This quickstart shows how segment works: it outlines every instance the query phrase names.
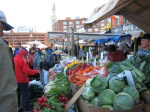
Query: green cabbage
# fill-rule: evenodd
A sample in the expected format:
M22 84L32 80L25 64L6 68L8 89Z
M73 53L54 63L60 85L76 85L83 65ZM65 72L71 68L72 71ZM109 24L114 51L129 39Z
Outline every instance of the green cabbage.
M86 87L90 87L90 83L92 79L93 81L93 78L91 78L87 80L86 83Z
M99 101L99 105L112 105L113 103L113 101L115 94L112 90L108 89L103 90L101 93L100 93L98 97Z
M107 80L102 76L96 76L92 78L88 80L87 79L86 86L90 86L93 90L94 92L99 93L107 87Z
M135 104L132 98L129 94L122 92L116 95L115 96L113 101L113 105L115 110L127 110L132 109L132 108Z
M98 97L94 97L90 102L90 104L94 106L98 106Z
M86 87L84 91L82 93L82 97L87 100L90 100L94 98L95 94L93 90L89 87Z
M114 110L114 108L110 105L104 105L101 107L105 108L109 108L109 110Z
M125 87L123 90L123 92L128 93L132 98L135 102L139 99L139 93L137 89L133 87Z
M109 88L115 92L116 93L117 93L121 92L124 87L125 87L125 85L124 81L119 80L115 79L111 79L109 82Z

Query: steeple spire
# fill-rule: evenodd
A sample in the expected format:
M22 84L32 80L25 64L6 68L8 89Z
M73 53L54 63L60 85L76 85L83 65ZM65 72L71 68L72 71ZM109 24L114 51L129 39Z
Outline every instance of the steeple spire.
M57 18L56 17L56 10L55 1L52 8L52 15L51 19L52 21L52 25L56 22Z

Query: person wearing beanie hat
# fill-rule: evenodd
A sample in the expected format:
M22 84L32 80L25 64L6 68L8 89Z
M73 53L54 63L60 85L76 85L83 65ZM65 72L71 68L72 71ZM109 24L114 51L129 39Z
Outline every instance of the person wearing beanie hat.
M0 12L0 65L1 63L0 70L0 95L0 112L18 112L17 94L17 84L15 75L15 71L13 65L13 57L9 48L8 43L7 41L2 38L3 34L4 34L3 31L5 30L7 31L12 29L13 27L7 23L6 17L4 13L1 10Z
M146 33L142 38L141 36L141 49L135 54L138 56L144 57L143 56L147 58L150 57L150 33Z
M15 65L16 76L18 87L18 101L19 103L18 102L19 106L21 104L20 101L21 97L22 99L23 108L25 109L25 112L31 111L30 100L30 95L28 86L29 84L29 80L28 76L29 74L32 75L37 74L40 72L37 70L32 70L30 69L26 59L27 59L28 52L25 50L23 49L19 51L17 55L16 55L14 59Z

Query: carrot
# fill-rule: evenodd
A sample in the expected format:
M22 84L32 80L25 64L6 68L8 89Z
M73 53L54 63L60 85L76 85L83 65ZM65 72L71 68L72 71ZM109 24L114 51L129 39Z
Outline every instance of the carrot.
M75 78L77 80L83 81L84 82L86 81L91 77L87 76L82 76L76 75Z

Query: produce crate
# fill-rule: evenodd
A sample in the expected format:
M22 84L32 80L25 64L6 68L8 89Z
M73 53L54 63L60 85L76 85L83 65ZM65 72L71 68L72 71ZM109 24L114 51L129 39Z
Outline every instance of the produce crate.
M142 101L143 99L144 104L143 108L143 112L150 112L150 90L146 90L148 91L144 91L140 93L140 97Z
M75 84L71 83L70 84L72 90L72 94L75 95L75 93L82 87L80 86L76 86Z
M150 104L150 90L146 91L144 91L140 93L140 97L142 101L143 100L146 104ZM149 112L150 112L150 111L149 110Z
M144 103L143 110L143 112L150 112L150 104L148 104Z
M112 111L108 110L110 109L98 107L97 106L93 106L89 104L87 104L81 99L79 99L78 104L79 108L78 106L79 110L79 112L142 112L143 104L143 102L141 102L131 109L130 110L120 111L114 111L116 110Z

